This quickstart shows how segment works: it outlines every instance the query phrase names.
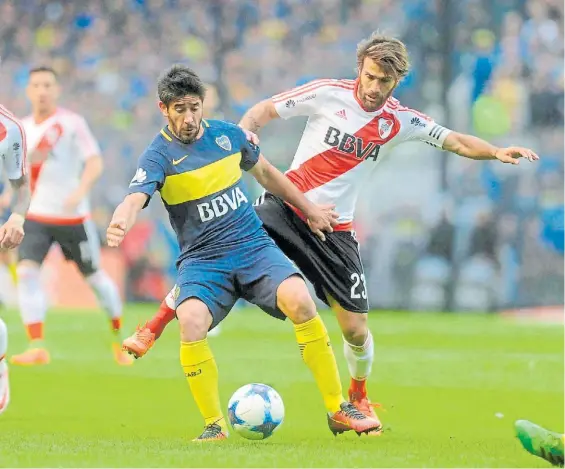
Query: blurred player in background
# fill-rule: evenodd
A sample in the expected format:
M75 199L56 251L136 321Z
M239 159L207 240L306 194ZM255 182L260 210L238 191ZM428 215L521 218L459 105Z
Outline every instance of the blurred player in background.
M30 189L26 169L26 142L25 133L21 124L7 109L0 105L0 181L5 176L9 180L14 201L10 215L0 223L0 254L4 254L20 245L24 236L24 219L30 203ZM10 397L10 393L6 360L7 343L8 341L6 324L0 317L0 414L6 410Z
M314 203L335 205L340 217L334 233L329 234L325 243L312 235L301 212L268 193L260 198L256 209L268 233L314 286L318 297L333 309L343 334L344 351L351 377L349 399L366 415L377 418L367 393L366 382L372 369L374 350L373 338L367 324L369 307L363 267L353 225L355 206L360 189L371 182L371 176L378 165L396 145L411 141L420 141L474 160L498 160L504 163L518 164L518 157L537 160L538 156L528 149L518 147L498 148L481 139L451 131L420 112L402 106L392 95L396 87L409 71L408 53L404 44L397 39L376 33L359 44L357 54L357 80L320 79L277 95L254 106L245 114L239 125L255 133L274 119L309 116L302 138L287 176ZM126 343L137 357L144 354L174 315L165 300L152 320Z
M336 215L331 206L322 207L312 203L281 173L261 155L258 147L248 142L245 132L237 125L217 120L203 120L204 86L194 71L176 64L165 72L158 82L159 107L168 122L140 158L137 171L130 185L130 193L115 211L107 235L109 246L118 246L134 224L139 211L146 207L152 195L158 190L177 236L181 252L178 262L178 278L173 297L180 326L180 360L191 391L205 423L204 431L197 440L219 440L227 438L227 427L220 403L216 362L207 340L207 333L225 318L241 296L276 318L290 317L302 357L314 376L325 403L329 428L335 433L351 430L359 433L379 429L378 421L365 416L343 398L337 366L326 329L308 292L305 282L288 259L265 232L248 198L241 171L249 171L262 186L302 209L315 234L323 238L322 230L331 231Z
M17 264L17 252L13 249L11 250L0 251L0 305L11 305L14 292L17 280L16 268ZM0 225L4 224L9 218L11 214L11 206L13 194L11 186L8 181L4 176L4 180L0 179L0 221ZM2 163L0 160L0 178L4 175L1 167Z
M93 185L102 173L103 163L99 147L84 118L68 110L58 107L57 103L60 92L56 72L47 66L31 69L27 91L32 108L32 114L22 120L27 136L31 169L30 173L32 198L25 225L27 235L19 250L18 277L18 300L20 312L30 340L29 347L26 351L11 358L12 363L18 365L36 365L49 363L50 355L44 343L44 324L48 306L46 295L40 281L40 268L53 243L59 244L66 259L74 262L91 287L110 318L114 336L113 351L115 359L119 365L131 365L131 358L119 350L122 309L121 299L116 285L100 267L100 244L96 229L89 217L90 210L88 196Z
M532 454L546 460L555 466L563 467L564 463L564 457L565 435L561 433L553 432L526 420L518 420L515 424L516 435L525 449Z

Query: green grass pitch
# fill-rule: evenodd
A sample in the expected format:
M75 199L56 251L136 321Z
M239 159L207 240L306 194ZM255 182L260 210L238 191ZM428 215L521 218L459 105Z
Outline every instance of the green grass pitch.
M201 432L202 425L181 370L178 357L178 326L173 322L152 351L129 368L120 368L111 360L109 327L102 313L51 311L46 328L47 342L52 354L52 364L39 368L10 367L12 402L0 419L0 467L549 467L547 463L524 452L513 435L513 421L525 417L557 431L564 431L563 326L514 322L497 316L393 313L371 313L370 323L376 342L376 359L369 387L373 400L380 401L386 410L380 413L386 430L380 438L347 434L334 438L327 427L322 401L306 366L302 363L291 325L277 321L252 308L234 311L225 321L222 335L210 339L220 369L221 395L224 407L233 391L247 382L265 382L280 392L286 405L285 423L271 439L258 442L247 441L233 433L227 442L198 446L189 440ZM25 347L25 335L15 311L3 313L10 332L9 356ZM329 312L322 314L330 332L346 390L349 381L337 323ZM153 314L152 306L128 306L125 315L125 331L129 332L142 320Z

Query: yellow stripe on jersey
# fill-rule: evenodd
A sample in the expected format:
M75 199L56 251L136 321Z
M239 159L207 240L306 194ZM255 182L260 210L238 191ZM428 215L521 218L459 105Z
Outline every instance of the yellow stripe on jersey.
M167 176L164 184L161 190L161 198L169 205L175 205L199 199L218 192L229 187L237 182L241 178L242 172L240 168L241 152L237 152L222 159L200 168L175 175Z
M161 129L160 133L169 141L172 142L172 138L163 130L165 129Z
M210 127L209 123L206 121L208 120L202 119L202 121L205 126L206 127Z

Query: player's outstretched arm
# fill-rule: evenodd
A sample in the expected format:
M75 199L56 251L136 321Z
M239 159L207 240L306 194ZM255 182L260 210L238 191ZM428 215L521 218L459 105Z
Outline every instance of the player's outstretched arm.
M306 217L311 230L321 239L326 240L323 231L332 232L337 223L338 214L334 211L335 205L319 206L310 202L298 188L282 173L265 159L261 153L257 163L249 171L264 188L271 193L279 197L299 209Z
M519 164L519 158L525 158L531 161L539 160L539 156L531 150L527 148L514 146L503 148L497 147L477 137L451 131L443 143L443 149L471 159L480 160L492 160L497 159L504 163Z
M256 104L247 111L239 122L239 126L245 129L255 133L257 132L272 120L280 117L272 100L270 99L266 99Z
M134 193L125 197L124 201L117 207L107 230L107 243L109 247L118 247L121 243L127 233L135 223L138 214L145 205L149 197L147 194L141 193Z
M11 215L4 225L0 227L0 249L12 249L18 246L22 241L24 237L24 231L23 227L26 214L30 204L31 196L30 186L28 177L25 173L20 178L10 181L11 188L15 196L15 200Z

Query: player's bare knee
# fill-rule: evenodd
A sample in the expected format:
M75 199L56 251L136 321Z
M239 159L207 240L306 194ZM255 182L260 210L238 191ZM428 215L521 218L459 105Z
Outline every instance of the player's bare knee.
M297 276L293 276L284 281L279 287L277 294L277 304L280 310L295 324L301 324L315 317L316 315L316 307L303 279Z
M364 344L367 338L368 334L367 314L363 313L344 311L336 314L344 339L349 343L353 345L358 345L360 346Z
M179 305L176 311L180 328L181 340L185 342L192 342L205 339L208 331L212 323L212 315L204 303L194 298L190 298Z

